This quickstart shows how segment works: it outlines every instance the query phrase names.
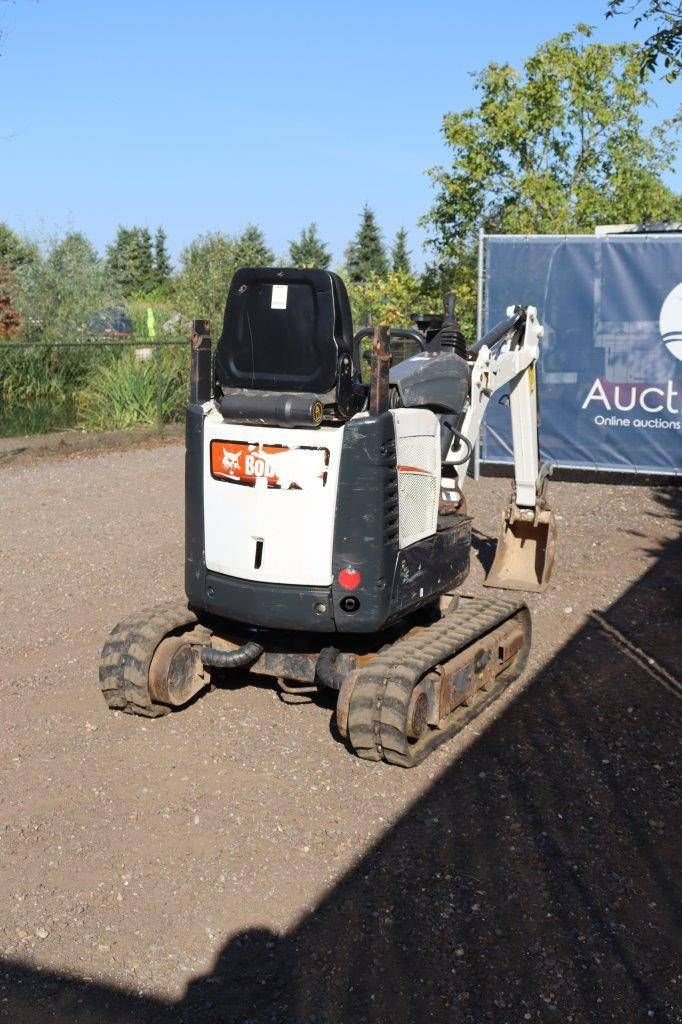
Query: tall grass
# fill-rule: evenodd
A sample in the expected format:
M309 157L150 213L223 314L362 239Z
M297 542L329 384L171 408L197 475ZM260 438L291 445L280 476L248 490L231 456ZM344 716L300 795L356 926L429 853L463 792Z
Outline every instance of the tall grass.
M189 352L184 348L163 348L154 351L149 359L140 359L135 350L127 349L120 353L110 352L107 359L93 369L76 395L77 421L87 429L122 429L137 425L151 425L157 422L160 409L162 423L182 419L187 398Z
M0 435L11 436L65 428L75 424L76 414L74 394L90 372L93 363L102 353L95 352L54 347L47 348L0 348Z
M149 360L140 359L133 348L93 344L75 348L60 347L0 349L0 436L11 436L77 427L88 429L114 429L158 422L157 387L160 392L162 421L167 422L181 419L184 411L189 377L189 349L188 345L164 346L153 350Z

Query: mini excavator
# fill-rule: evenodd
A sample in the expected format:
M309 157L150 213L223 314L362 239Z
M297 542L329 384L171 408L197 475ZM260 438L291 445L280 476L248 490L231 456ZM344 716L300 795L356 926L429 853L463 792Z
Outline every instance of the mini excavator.
M320 269L242 268L232 278L220 338L213 354L208 321L194 321L190 391L186 422L185 509L185 601L151 608L117 624L102 648L100 686L110 708L154 718L188 703L199 691L235 673L272 678L285 694L335 690L338 734L359 757L410 768L467 725L524 670L531 642L531 619L526 603L509 593L460 600L456 592L469 573L471 525L462 490L487 405L496 392L509 397L515 477L487 587L535 592L546 588L554 559L557 527L546 494L550 467L539 463L536 367L543 330L532 306L509 306L505 319L469 348L459 329L452 294L446 295L442 316L416 316L414 329L366 328L354 334L347 291L339 275Z

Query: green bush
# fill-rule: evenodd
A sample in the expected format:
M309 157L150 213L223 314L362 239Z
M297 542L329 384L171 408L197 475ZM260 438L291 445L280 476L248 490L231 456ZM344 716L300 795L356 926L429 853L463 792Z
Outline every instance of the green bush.
M7 347L0 349L0 435L11 436L60 429L75 425L74 393L88 375L94 362L102 359L102 350L79 350L53 347L32 349Z
M119 429L143 424L152 425L157 422L159 396L162 422L178 421L182 418L187 398L189 359L188 349L182 347L169 347L155 350L149 359L140 359L135 350L127 349L120 353L110 351L106 362L94 368L76 395L78 423L89 429Z

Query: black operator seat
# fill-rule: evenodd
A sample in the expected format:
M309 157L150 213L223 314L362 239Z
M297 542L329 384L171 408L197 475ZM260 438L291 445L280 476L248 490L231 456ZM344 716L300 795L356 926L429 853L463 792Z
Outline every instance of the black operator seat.
M345 286L339 275L320 269L266 268L242 268L235 273L229 289L222 334L217 345L215 360L215 379L223 394L239 391L247 401L250 392L317 396L325 407L334 406L344 418L354 411L349 398L361 376L354 362L352 316Z

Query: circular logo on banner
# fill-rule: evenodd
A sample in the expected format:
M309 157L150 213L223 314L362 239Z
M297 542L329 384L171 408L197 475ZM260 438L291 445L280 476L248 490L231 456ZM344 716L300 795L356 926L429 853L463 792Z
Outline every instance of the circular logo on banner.
M671 355L682 361L682 282L673 288L665 299L660 310L659 327L663 342Z

